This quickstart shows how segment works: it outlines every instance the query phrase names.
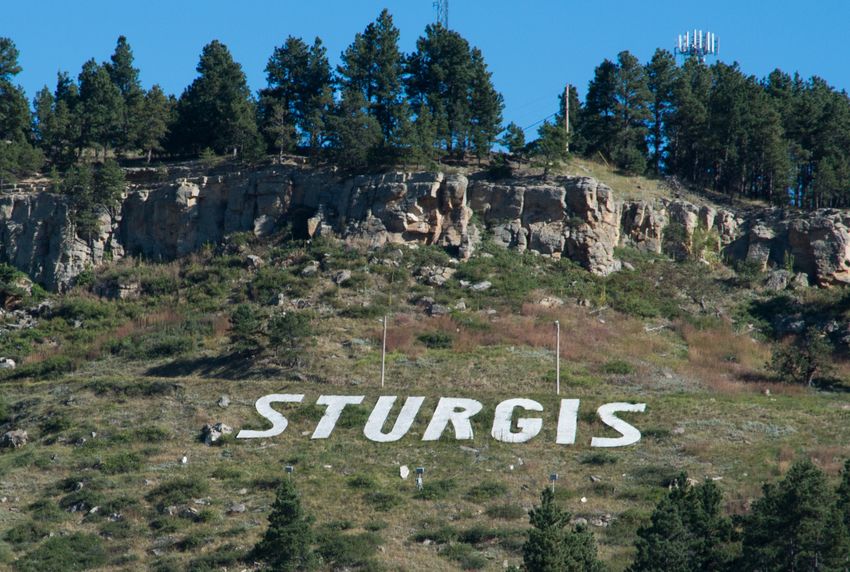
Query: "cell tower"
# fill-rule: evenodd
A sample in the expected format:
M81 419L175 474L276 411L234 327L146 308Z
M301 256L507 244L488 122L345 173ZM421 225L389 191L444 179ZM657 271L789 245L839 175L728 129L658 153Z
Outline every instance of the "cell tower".
M685 58L697 57L703 64L708 56L716 56L718 53L718 44L716 34L695 29L678 36L677 46L674 51L677 55L681 55Z
M437 20L438 23L442 24L443 27L447 29L449 28L449 4L448 0L436 0L433 2L433 6L436 12Z

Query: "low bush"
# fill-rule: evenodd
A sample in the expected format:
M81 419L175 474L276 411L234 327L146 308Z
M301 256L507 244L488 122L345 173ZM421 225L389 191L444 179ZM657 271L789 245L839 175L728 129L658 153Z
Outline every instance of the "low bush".
M107 552L100 538L91 534L75 533L67 536L56 536L48 539L17 562L16 567L19 572L66 572L87 570L103 566L108 562Z
M373 507L376 511L387 512L400 505L403 503L403 499L396 494L377 491L365 493L363 496L364 501Z
M469 491L465 494L467 499L475 502L486 501L504 496L508 491L507 486L502 483L493 481L485 481L469 489Z
M429 332L423 333L417 336L417 340L430 349L447 349L452 347L454 337L447 333L438 331L434 332Z
M617 457L611 453L603 452L593 452L583 455L580 459L580 463L588 465L600 466L617 463Z
M375 554L382 539L376 533L370 532L355 534L344 534L338 531L328 531L319 535L317 552L332 569L367 566Z
M123 452L112 455L101 461L98 467L101 472L111 475L125 473L139 470L142 465L142 460L140 456L134 453L128 452Z
M416 498L423 500L437 500L445 498L455 489L455 481L448 479L443 480L438 480L431 482L425 484L422 490L417 492Z
M495 519L512 520L518 519L526 517L526 511L521 506L513 504L499 504L489 506L486 510L486 514L490 517Z
M146 496L146 499L157 506L158 510L162 511L165 507L189 502L191 499L202 497L208 492L209 488L206 482L201 480L186 478L179 478L174 480L163 483L158 486Z

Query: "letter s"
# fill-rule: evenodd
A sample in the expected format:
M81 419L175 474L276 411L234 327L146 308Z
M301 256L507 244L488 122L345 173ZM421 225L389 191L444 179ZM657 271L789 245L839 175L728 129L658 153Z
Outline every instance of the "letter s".
M272 423L272 428L263 431L253 430L241 430L237 435L236 439L268 438L276 436L282 433L286 429L288 422L286 418L271 407L271 403L300 403L304 398L304 394L270 394L262 397L258 399L255 406L258 413Z
M644 412L646 405L642 403L641 404L619 403L609 403L599 407L597 412L601 420L607 425L623 435L617 438L601 438L593 437L591 441L591 447L606 447L604 448L627 446L637 442L641 439L641 434L636 428L615 416L615 412Z

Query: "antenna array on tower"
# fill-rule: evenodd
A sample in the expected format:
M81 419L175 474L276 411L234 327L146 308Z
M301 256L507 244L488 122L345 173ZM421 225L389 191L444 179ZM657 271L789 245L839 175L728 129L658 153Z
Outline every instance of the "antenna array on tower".
M697 57L704 63L708 55L715 56L718 54L718 44L716 34L695 29L678 36L677 44L674 52L687 58L692 57Z

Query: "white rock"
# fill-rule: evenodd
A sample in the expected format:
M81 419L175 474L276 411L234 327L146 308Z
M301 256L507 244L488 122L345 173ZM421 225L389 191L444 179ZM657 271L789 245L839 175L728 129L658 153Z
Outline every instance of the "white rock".
M409 477L410 471L408 466L406 465L402 465L399 470L400 476L401 478L405 480Z

